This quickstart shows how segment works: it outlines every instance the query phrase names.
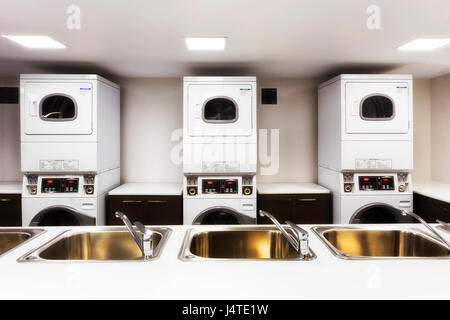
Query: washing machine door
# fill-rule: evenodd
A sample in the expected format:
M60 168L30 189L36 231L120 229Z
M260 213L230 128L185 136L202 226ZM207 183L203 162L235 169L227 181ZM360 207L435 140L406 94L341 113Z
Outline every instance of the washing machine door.
M95 218L91 217L85 215L75 211L68 207L60 206L56 206L47 208L38 213L31 221L30 226L76 226L91 225L95 225Z
M350 220L350 224L369 224L392 223L409 223L413 222L410 216L405 217L401 214L401 210L390 205L385 203L372 203L361 208L357 211L355 213Z
M214 207L208 209L204 211L195 218L193 224L212 225L218 225L241 224L255 224L257 220L252 218L242 214L231 208L227 207Z

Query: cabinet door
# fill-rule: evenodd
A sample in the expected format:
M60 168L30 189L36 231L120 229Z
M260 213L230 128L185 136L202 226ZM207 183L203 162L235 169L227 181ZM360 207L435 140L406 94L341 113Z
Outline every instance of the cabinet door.
M125 214L132 222L137 220L145 224L146 222L142 221L145 203L144 198L137 196L128 196L124 197L120 196L110 196L108 200L108 210L107 225L123 225L121 219L115 217L115 212L119 211Z
M414 194L414 212L420 216L429 223L435 223L436 219L438 219L446 222L450 222L450 203L448 203L418 194Z
M331 223L330 204L330 195L326 194L298 194L293 196L293 208L291 216L291 221L298 224L326 224Z
M154 196L146 198L145 203L144 214L149 224L160 225L182 225L182 196L170 196L162 197Z
M22 222L21 217L21 195L15 194L0 194L0 226L21 226Z
M122 220L115 218L114 214L116 211L120 211L127 215L131 221L139 221L146 225L173 225L182 224L182 200L181 196L111 196L109 200L109 205L108 224L113 225L123 225Z
M273 224L267 217L259 217L259 210L264 210L271 214L282 223L291 218L292 204L292 197L289 195L258 195L258 215L257 220L258 224Z

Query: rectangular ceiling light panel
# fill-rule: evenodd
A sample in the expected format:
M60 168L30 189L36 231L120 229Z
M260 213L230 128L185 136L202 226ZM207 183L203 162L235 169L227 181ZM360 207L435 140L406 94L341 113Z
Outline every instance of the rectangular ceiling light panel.
M433 50L448 44L449 42L450 44L450 39L441 38L429 39L424 38L420 38L407 43L399 47L398 50L407 51L431 50Z
M27 48L38 49L57 49L66 48L66 46L48 36L39 36L7 35L2 35L3 37L13 41Z
M226 42L226 38L222 37L186 37L185 40L186 45L189 50L224 50L225 48Z

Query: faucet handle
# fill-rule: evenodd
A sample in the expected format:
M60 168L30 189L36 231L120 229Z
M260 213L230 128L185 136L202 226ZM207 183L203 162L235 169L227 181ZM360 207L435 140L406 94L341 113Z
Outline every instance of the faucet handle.
M311 254L309 247L309 236L308 232L294 223L290 221L286 221L286 225L287 223L294 231L297 237L298 241L299 253L304 256L310 256Z
M450 231L450 223L445 222L441 220L438 219L435 221L448 231Z
M142 236L144 240L148 239L151 235L151 231L144 226L141 222L137 221L135 221L134 224L137 228L142 234Z
M285 221L285 223L289 225L297 234L301 235L301 237L299 236L300 239L308 239L309 235L308 232L294 223L290 221Z

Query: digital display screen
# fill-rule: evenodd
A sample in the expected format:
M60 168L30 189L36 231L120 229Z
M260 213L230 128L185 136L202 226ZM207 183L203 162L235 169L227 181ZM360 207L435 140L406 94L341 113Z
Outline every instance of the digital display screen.
M365 191L381 190L390 191L395 190L394 181L394 177L392 176L360 176L359 179L359 189Z
M41 192L44 193L77 193L78 191L79 183L79 179L78 178L74 179L60 178L43 178L42 181Z
M204 193L215 194L230 194L237 193L238 191L238 180L236 179L203 179L202 182L202 192Z

